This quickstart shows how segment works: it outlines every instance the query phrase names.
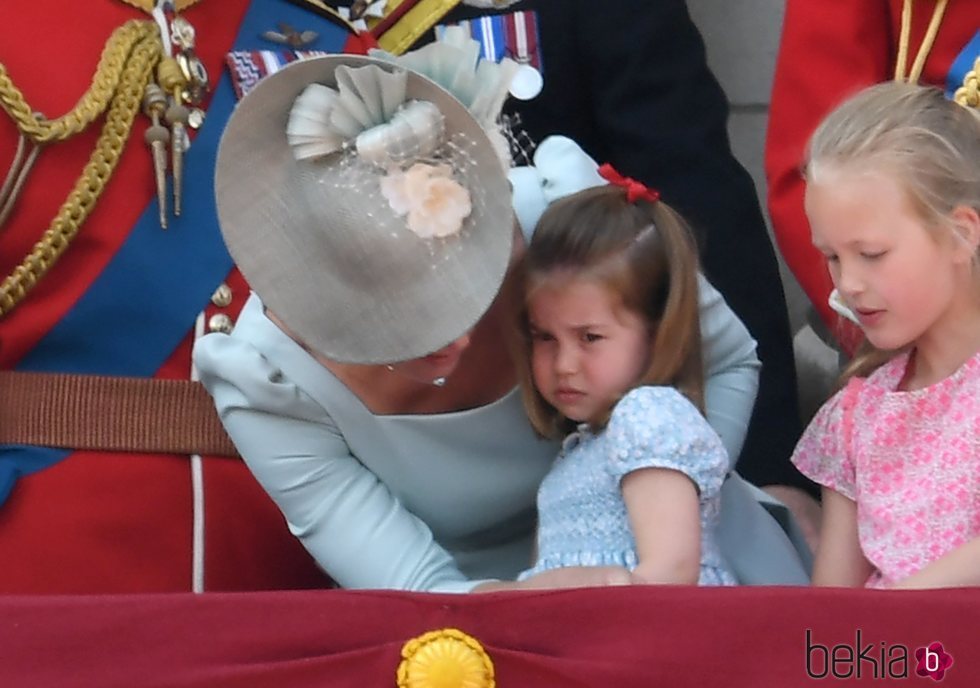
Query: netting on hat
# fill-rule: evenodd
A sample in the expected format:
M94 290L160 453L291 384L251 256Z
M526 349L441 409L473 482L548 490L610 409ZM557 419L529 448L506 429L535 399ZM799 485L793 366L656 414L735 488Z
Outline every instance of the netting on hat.
M508 145L511 162L511 166L522 166L533 165L533 155L536 147L536 143L524 127L522 119L519 113L503 114L499 123L500 130Z
M485 144L462 132L456 132L441 143L431 154L381 166L366 160L351 146L327 160L296 163L306 169L303 183L314 216L339 218L323 231L345 231L339 226L351 221L360 237L358 244L368 251L390 251L390 246L379 247L376 242L402 244L402 250L417 246L423 246L431 258L429 269L436 269L440 263L452 260L481 218L487 218L489 202L486 185L482 183L480 166L487 163ZM414 175L410 180L402 181L407 175Z

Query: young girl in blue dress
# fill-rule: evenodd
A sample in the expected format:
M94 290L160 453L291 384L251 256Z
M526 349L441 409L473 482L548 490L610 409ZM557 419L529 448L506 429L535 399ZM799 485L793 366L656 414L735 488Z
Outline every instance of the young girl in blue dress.
M523 262L518 322L521 376L525 404L535 429L544 437L565 438L561 452L538 492L539 527L537 561L524 577L562 566L624 565L635 583L730 585L737 581L719 551L715 535L720 509L720 489L730 462L720 439L704 418L704 389L699 326L697 252L686 223L651 190L603 166L599 171L611 184L581 191L552 204L539 221Z

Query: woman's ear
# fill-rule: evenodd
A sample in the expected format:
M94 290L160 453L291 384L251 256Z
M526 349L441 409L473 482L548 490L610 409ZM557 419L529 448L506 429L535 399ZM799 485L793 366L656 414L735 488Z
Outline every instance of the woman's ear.
M956 258L965 263L974 262L977 258L978 248L980 248L980 213L974 208L967 206L956 206L950 216L952 223L951 227L955 241L954 249Z

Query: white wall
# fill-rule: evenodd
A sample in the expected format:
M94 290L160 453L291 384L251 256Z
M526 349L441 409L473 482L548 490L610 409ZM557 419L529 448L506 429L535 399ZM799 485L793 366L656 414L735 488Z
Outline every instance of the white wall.
M705 40L709 64L725 90L731 105L729 131L734 153L753 176L763 209L766 209L766 185L763 167L763 154L772 79L779 42L784 9L783 0L688 0L689 9ZM806 323L811 310L808 300L780 257L780 265L794 337L794 345L800 389L800 405L804 420L808 420L833 389L840 363L837 351L828 347Z

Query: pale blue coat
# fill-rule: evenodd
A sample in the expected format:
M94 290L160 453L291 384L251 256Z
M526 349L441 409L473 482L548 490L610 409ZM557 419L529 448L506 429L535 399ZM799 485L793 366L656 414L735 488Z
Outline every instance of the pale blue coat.
M326 572L345 588L382 588L445 592L465 591L485 579L511 579L531 564L537 488L559 449L557 443L538 439L527 421L517 389L490 405L466 411L433 415L374 415L336 378L266 317L258 297L252 294L231 334L210 333L195 345L194 360L202 382L215 399L222 422L254 475L283 512L290 528ZM701 279L701 323L707 379L706 394L708 420L721 437L730 458L739 455L757 389L759 364L752 338L715 289ZM726 481L722 494L721 548L743 582L806 583L806 573L777 523L757 504L748 485L735 476ZM737 526L725 536L725 519Z

